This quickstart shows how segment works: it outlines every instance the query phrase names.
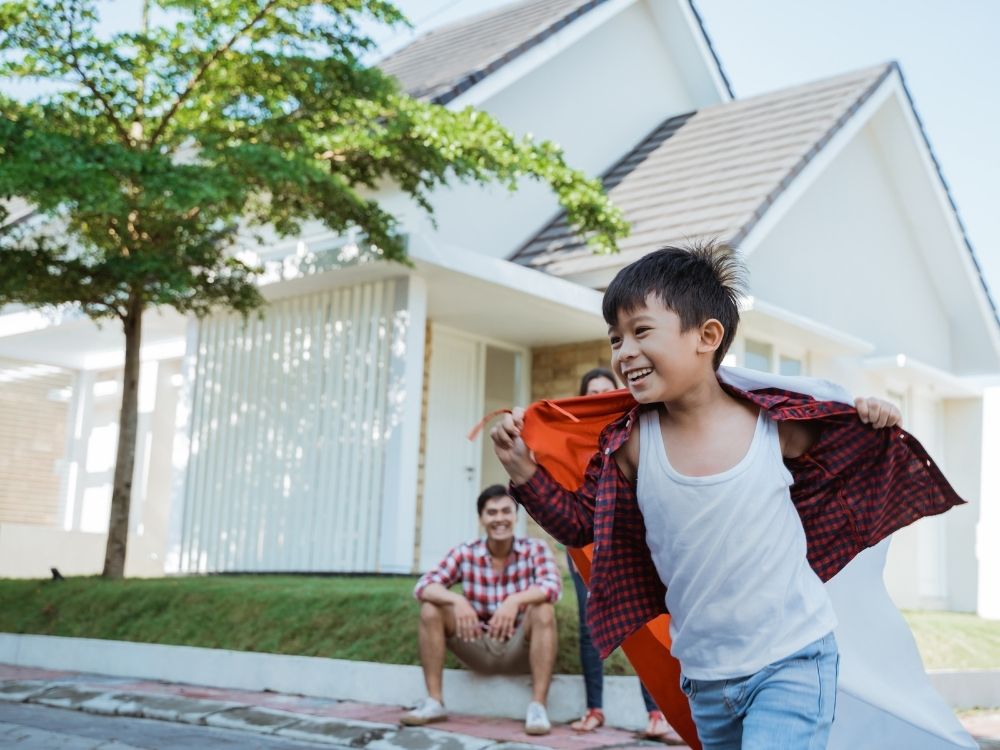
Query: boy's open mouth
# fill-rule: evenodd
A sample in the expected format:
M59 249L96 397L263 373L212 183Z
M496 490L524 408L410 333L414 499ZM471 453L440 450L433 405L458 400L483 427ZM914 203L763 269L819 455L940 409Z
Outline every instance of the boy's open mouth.
M626 378L629 384L634 384L641 381L653 371L652 368L642 368L631 371L626 374Z

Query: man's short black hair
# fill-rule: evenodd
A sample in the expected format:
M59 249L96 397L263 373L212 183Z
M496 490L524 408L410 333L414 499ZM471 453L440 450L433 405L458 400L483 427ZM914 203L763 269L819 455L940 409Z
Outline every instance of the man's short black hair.
M477 499L477 515L481 515L486 504L490 500L499 497L509 496L508 489L502 485L496 484L487 487L483 490ZM515 510L517 505L515 502Z
M582 376L580 384L579 395L582 396L587 395L587 389L592 381L598 379L603 378L608 380L617 388L617 381L613 373L607 368L598 367L590 370Z
M619 313L628 313L644 305L649 294L655 294L661 303L679 316L682 331L690 330L713 318L718 320L724 328L723 339L713 358L713 366L717 369L733 341L739 321L739 299L745 288L746 271L742 262L728 245L709 241L687 246L665 246L622 268L614 278L604 294L602 312L609 326L616 325Z

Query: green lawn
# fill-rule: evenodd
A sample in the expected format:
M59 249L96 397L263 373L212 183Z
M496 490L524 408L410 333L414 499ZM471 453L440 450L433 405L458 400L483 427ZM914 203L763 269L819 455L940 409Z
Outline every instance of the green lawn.
M0 631L98 638L411 664L417 664L417 606L410 593L416 579L399 577L220 576L108 581L96 578L72 578L61 582L0 579ZM984 621L974 616L948 613L914 612L905 614L915 632L928 668L1000 668L1000 622ZM559 673L578 673L576 605L572 584L567 580L557 611L561 643L556 668ZM606 674L627 674L632 672L622 654L615 653L606 666Z
M918 612L908 611L904 614L914 634L927 669L943 669L1000 668L1000 621L983 619L972 614L923 611Z

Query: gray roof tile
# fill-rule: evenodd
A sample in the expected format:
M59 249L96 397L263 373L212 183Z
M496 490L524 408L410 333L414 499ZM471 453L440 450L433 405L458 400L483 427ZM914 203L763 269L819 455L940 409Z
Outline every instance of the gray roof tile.
M666 120L604 175L604 185L633 228L631 235L618 244L622 252L615 260L623 265L664 244L713 237L739 243L782 191L893 70L891 63L751 98L724 103ZM512 256L513 261L560 275L571 274L595 262L590 251L568 225L562 213Z
M431 30L400 50L382 60L377 67L398 79L403 89L412 96L444 104L453 99L480 80L546 39L605 0L526 0Z

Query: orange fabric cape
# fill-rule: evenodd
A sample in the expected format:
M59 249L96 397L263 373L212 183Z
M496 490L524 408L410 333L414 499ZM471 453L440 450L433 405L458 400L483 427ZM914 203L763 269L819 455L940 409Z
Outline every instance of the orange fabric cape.
M526 409L522 436L527 446L534 452L535 458L559 484L571 491L577 490L583 482L587 465L598 449L598 438L604 427L633 408L637 404L625 388L603 394L534 403ZM700 747L688 700L680 688L680 664L670 653L669 615L661 615L627 638L621 647L640 678L673 728L695 750ZM568 550L585 582L589 582L592 551L589 545L585 548Z

